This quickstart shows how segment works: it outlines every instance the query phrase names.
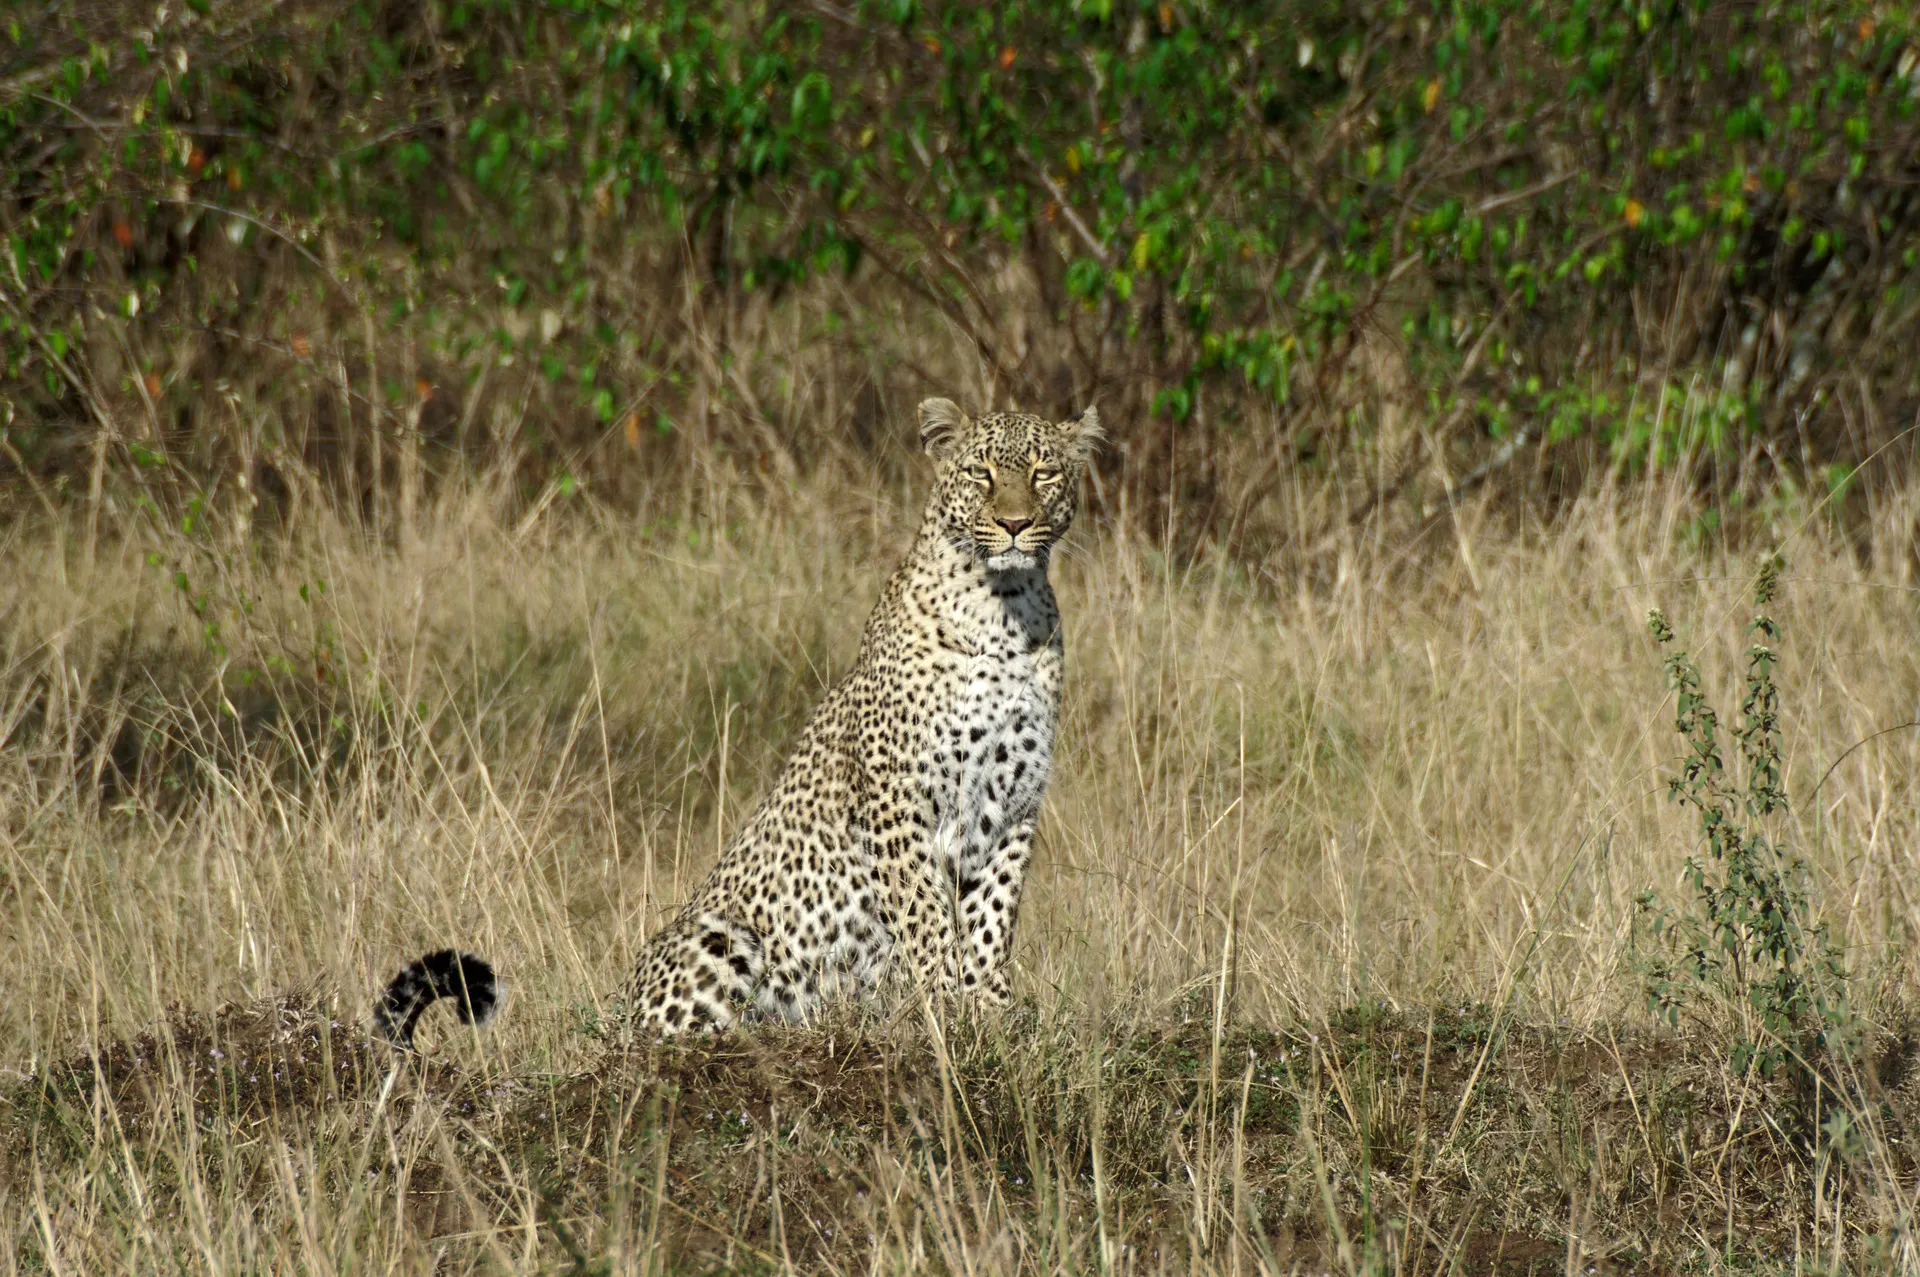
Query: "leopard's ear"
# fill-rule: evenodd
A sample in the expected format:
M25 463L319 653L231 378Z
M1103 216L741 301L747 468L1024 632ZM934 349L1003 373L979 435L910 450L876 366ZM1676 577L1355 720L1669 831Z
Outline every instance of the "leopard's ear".
M971 429L971 422L953 401L943 398L928 398L918 405L919 428L923 449L938 462L945 465L957 455Z
M1077 419L1060 423L1059 427L1065 439L1067 447L1078 460L1085 462L1106 438L1096 406L1088 405Z

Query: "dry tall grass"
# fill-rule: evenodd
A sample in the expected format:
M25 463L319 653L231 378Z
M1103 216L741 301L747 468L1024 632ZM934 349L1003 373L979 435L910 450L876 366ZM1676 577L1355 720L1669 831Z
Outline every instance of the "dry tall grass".
M1594 496L1546 531L1469 507L1419 547L1346 545L1310 584L1220 557L1173 561L1147 535L1087 525L1055 571L1069 627L1069 690L1058 765L1016 959L1024 1010L1000 1024L853 1023L636 1057L608 1054L599 1019L648 929L683 896L772 773L812 702L850 657L869 605L918 513L910 488L810 490L801 479L779 500L657 494L640 516L578 501L519 518L481 486L441 496L402 537L377 542L313 510L269 545L215 519L90 538L77 524L21 526L6 540L0 648L0 1046L8 1168L0 1178L0 1261L18 1271L567 1269L1396 1271L1897 1266L1915 1256L1903 1046L1845 1109L1857 1135L1810 1154L1769 1118L1779 1091L1729 1072L1712 1013L1662 1036L1641 1010L1630 928L1639 891L1674 888L1695 834L1662 790L1678 746L1644 612L1664 606L1724 702L1734 698L1751 555L1702 540L1686 498ZM1920 731L1890 731L1920 705L1916 602L1897 535L1861 549L1787 501L1773 523L1791 564L1780 615L1792 836L1857 975L1856 1002L1886 1044L1903 1033L1920 915ZM474 1039L442 1022L438 1062L391 1073L354 1030L375 986L407 957L452 942L487 953L514 988L503 1022ZM270 1081L219 1073L230 1051Z

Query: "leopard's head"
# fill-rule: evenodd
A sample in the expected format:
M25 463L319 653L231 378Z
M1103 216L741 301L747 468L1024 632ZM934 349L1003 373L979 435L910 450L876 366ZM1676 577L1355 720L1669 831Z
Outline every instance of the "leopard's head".
M1092 451L1103 436L1096 409L1089 407L1075 420L1057 423L1022 413L998 413L971 420L952 401L935 397L918 405L922 444L936 464L937 484L930 511L955 543L972 549L990 571L1012 571L1043 566L1053 544L1068 530L1075 512L1079 487Z

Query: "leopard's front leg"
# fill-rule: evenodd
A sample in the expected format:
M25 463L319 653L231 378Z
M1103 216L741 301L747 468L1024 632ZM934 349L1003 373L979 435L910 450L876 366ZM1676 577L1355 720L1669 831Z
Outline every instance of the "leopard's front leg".
M956 886L955 901L960 937L960 989L990 1006L1005 1006L1012 998L1008 965L1024 879L1031 858L1035 823L1027 819L1007 826L983 853L964 862Z

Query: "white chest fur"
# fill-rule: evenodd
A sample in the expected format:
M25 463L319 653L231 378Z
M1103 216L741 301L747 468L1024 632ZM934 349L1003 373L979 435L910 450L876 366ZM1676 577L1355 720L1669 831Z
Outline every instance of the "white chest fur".
M1017 589L984 590L966 600L953 618L951 636L962 654L949 673L947 701L933 717L925 747L930 753L927 775L936 821L935 853L947 872L961 871L988 860L1009 829L1031 822L1037 815L1048 778L1057 723L1062 660L1055 607L1043 578L1035 577Z

